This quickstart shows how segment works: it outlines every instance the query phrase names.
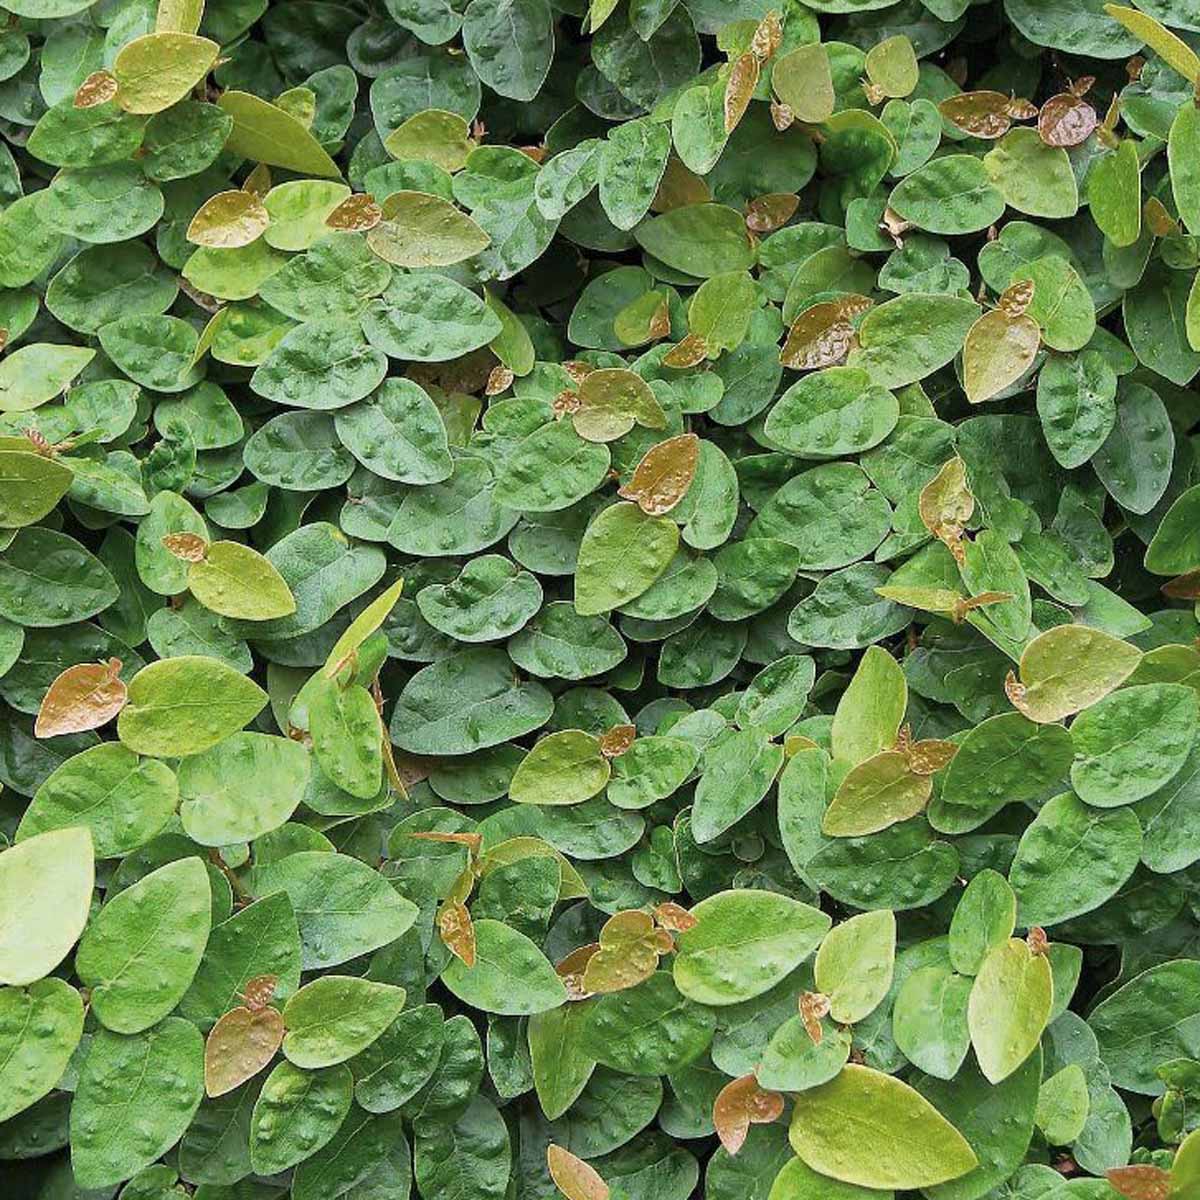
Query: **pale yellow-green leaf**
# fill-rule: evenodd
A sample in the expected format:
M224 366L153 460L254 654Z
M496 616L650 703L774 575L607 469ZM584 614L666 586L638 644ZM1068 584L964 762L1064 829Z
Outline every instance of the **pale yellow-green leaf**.
M230 89L219 98L218 105L234 120L234 127L225 145L225 151L265 164L282 167L301 173L333 178L341 177L338 167L303 123L286 111L250 93Z
M981 1070L990 1083L999 1083L1019 1067L1037 1047L1048 1020L1053 1002L1053 981L1048 955L1033 953L1025 940L1012 938L990 952L985 959L973 984L968 1003L968 1023L972 1044Z
M117 53L112 69L119 86L117 101L129 113L152 114L170 107L187 96L194 87L202 81L215 64L220 48L216 42L192 33L163 31L147 34L130 41Z
M859 914L833 927L823 940L815 959L814 972L817 991L829 997L831 1019L841 1024L851 1024L866 1018L882 1001L892 984L896 945L896 921L891 910L883 909Z
M919 1093L898 1078L859 1064L847 1064L832 1081L796 1094L789 1132L790 1143L798 1156L812 1169L842 1182L883 1189L912 1189L928 1187L963 1176L977 1165L976 1155L963 1135Z

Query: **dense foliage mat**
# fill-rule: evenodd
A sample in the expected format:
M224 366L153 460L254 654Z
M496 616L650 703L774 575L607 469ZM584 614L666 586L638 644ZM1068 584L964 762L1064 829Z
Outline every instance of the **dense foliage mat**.
M1200 405L1200 7L1173 0L631 0L5 0L0 42L0 1187L5 1200L552 1200L893 1200L1195 1200L1200 1194L1200 474L1193 431Z

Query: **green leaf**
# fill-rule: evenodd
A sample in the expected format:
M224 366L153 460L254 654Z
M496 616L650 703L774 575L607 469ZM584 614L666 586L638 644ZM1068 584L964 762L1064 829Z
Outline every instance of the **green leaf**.
M170 1016L153 1028L129 1037L103 1028L95 1034L80 1073L70 1117L73 1174L79 1187L97 1189L114 1187L158 1159L182 1137L203 1097L203 1038L192 1023Z
M417 908L364 863L341 854L331 855L323 851L302 851L252 869L247 883L253 895L265 896L284 891L292 903L299 924L305 970L333 966L395 941L414 923Z
M961 1176L976 1166L976 1156L963 1136L928 1102L903 1081L869 1068L850 1064L832 1081L797 1095L788 1136L795 1152L810 1168L842 1182L873 1188L925 1188Z
M270 1072L254 1105L249 1134L250 1159L255 1171L264 1174L275 1174L297 1165L329 1142L351 1109L354 1083L350 1070L344 1063L314 1071L303 1070L283 1060Z
M1071 793L1064 793L1047 802L1022 835L1008 878L1018 898L1018 923L1022 925L1050 925L1092 910L1114 895L1135 869L1141 852L1142 834L1138 820L1130 809L1093 810Z
M36 981L29 988L0 987L0 1049L3 1053L3 1065L0 1069L0 1120L7 1121L28 1108L50 1092L61 1079L83 1033L84 1008L80 995L73 987L56 977Z
M567 1000L566 989L543 954L529 938L499 920L482 919L475 922L476 960L470 968L456 957L442 974L442 982L458 998L482 1011L507 1015L529 1015L558 1007Z
M669 518L648 516L632 502L620 502L603 510L587 528L580 546L575 585L575 608L582 617L612 611L645 592L666 569L678 545L678 527Z
M696 925L684 931L678 938L678 953L673 966L674 982L684 996L707 1005L725 1006L750 999L769 990L813 952L830 927L830 918L810 906L778 894L750 889L737 889L710 896L693 909Z
M329 1067L353 1057L376 1040L400 1013L405 1001L405 989L350 976L324 975L305 985L288 1000L283 1010L284 1027L283 1054L296 1066L307 1069Z
M94 865L91 836L87 829L79 826L39 834L0 852L0 980L0 984L17 985L31 984L50 973L67 955L83 931L88 918L94 880Z
M389 730L391 741L405 751L422 754L464 754L500 744L540 728L549 719L553 705L549 693L536 682L522 682L504 653L489 648L470 649L441 660L413 676L400 694L394 707Z
M518 765L509 787L510 798L515 802L545 805L571 805L581 803L603 790L611 773L610 761L602 755L599 738L580 730L562 730L540 740Z
M303 797L309 774L309 760L303 746L288 739L250 732L230 734L208 750L184 759L179 765L178 788L181 821L188 836L200 845L218 847L255 839L282 825L292 815Z
M213 746L231 734L240 730L262 710L268 700L265 692L250 680L218 660L196 654L153 663L139 671L129 685L129 698L118 719L119 740L136 753L164 757L197 754Z
M35 409L58 396L95 356L95 350L58 344L36 343L18 348L0 362L0 412L24 412Z
M712 1038L716 1018L709 1010L679 992L669 973L659 971L635 987L598 997L590 1006L583 1032L583 1049L598 1062L624 1074L635 1076L655 1076L676 1070L702 1055Z
M178 805L179 789L175 774L166 764L154 759L142 759L117 742L94 746L68 759L44 780L22 817L15 836L18 842L55 830L82 827L89 829L96 858L111 858L140 848L164 828Z
M878 647L870 647L864 654L854 675L838 703L831 732L834 759L852 764L860 762L894 745L907 705L907 686L903 672L890 654Z
M91 991L91 1007L103 1026L119 1034L135 1034L150 1028L175 1008L194 978L209 935L211 919L211 891L203 861L190 856L162 866L111 898L88 927L76 952L76 972Z

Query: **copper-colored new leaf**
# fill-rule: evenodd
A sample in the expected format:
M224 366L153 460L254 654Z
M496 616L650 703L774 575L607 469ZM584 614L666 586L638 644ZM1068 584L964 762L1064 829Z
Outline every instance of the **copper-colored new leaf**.
M1160 590L1164 596L1177 599L1190 600L1200 599L1200 569L1188 572L1169 581L1161 586Z
M911 744L907 749L907 753L909 770L918 775L930 775L947 766L959 749L956 743L939 739L922 739Z
M250 979L245 985L242 995L245 1006L253 1012L258 1012L267 1007L273 999L278 982L278 975L262 975Z
M819 1045L823 1037L823 1028L819 1022L830 1013L831 1003L829 997L821 993L805 991L799 997L798 1006L801 1019L807 1033L814 1045Z
M601 1176L587 1163L559 1145L550 1143L547 1149L547 1162L550 1175L555 1185L567 1200L608 1200L610 1189Z
M847 356L855 341L853 318L865 312L873 303L866 297L853 294L830 301L819 302L800 314L790 328L780 358L781 364L796 370L814 370L838 364Z
M997 301L997 307L1009 317L1014 318L1024 315L1032 301L1035 291L1035 281L1031 279L1025 279L1012 284L1001 293Z
M335 207L325 219L325 224L332 229L340 231L361 232L367 231L378 225L382 219L382 208L372 194L352 194Z
M778 1093L762 1089L752 1073L729 1082L718 1094L714 1103L712 1116L714 1125L723 1146L730 1155L736 1155L744 1145L751 1124L766 1124L776 1120L783 1114L784 1098Z
M795 122L795 113L789 105L773 99L770 104L770 114L776 130L780 132L786 131Z
M762 18L751 40L750 49L761 61L765 61L774 55L782 43L783 29L780 13L775 10L770 10Z
M963 556L962 539L966 524L974 512L975 500L967 485L965 463L957 456L948 461L937 474L921 491L918 503L919 514L924 525L931 534L947 546L960 562Z
M68 667L56 677L43 697L35 722L34 733L36 738L46 738L96 729L117 715L127 702L127 685L119 678L122 662L113 657L105 663L85 663Z
M283 1017L279 1011L269 1007L254 1011L247 1007L241 1006L226 1012L211 1029L205 1045L204 1068L205 1092L210 1097L218 1097L231 1091L253 1077L269 1063L281 1045L284 1035Z
M620 724L612 727L600 736L600 749L604 757L612 759L620 756L627 752L634 742L636 735L636 726L629 724Z
M956 624L960 624L965 618L967 613L975 609L1008 601L1014 599L1014 595L1010 593L997 591L988 591L966 598L960 597L955 600L951 614L952 621Z
M1143 203L1143 218L1147 227L1151 233L1158 237L1176 236L1180 231L1179 225L1158 197L1151 196Z
M654 910L654 918L663 929L679 932L684 932L694 927L697 923L697 918L680 905L672 901L665 901L658 904Z
M165 535L162 539L162 544L174 557L187 562L202 562L208 550L208 541L200 535L188 532L180 532Z
M1038 132L1043 142L1050 147L1069 148L1082 144L1098 126L1099 119L1094 107L1080 96L1069 91L1051 97L1043 104L1038 117Z
M748 52L739 56L733 63L728 77L724 98L724 127L726 133L731 133L743 117L757 87L761 69L760 59L755 53Z
M746 226L752 232L758 234L768 234L784 226L796 212L799 206L799 196L793 193L767 193L748 201L746 205Z
M264 163L259 163L248 174L242 184L242 190L262 198L272 189L272 177L269 167Z
M685 166L680 159L672 155L669 159L651 207L654 212L663 213L678 208L712 201L712 193L704 179Z
M468 967L473 967L476 960L476 941L474 927L469 911L463 903L457 900L447 900L440 908L437 915L437 925L440 938L450 951Z
M482 847L482 837L479 833L467 832L419 831L407 834L414 839L465 846L468 850L472 857L478 857Z
M1171 1175L1168 1170L1149 1164L1135 1164L1110 1169L1105 1172L1108 1183L1127 1200L1167 1200L1171 1190Z
M636 502L646 515L657 516L669 512L682 500L694 480L699 458L699 438L694 434L688 433L668 439L652 447L639 462L629 483L619 487L618 494L622 497Z
M1011 316L1004 308L997 308L981 315L968 331L963 348L963 382L968 401L975 405L994 398L1022 377L1035 360L1041 342L1041 332L1037 322L1027 315Z
M484 394L489 397L499 395L511 386L515 378L515 373L509 368L499 363L490 373L484 389Z
M938 106L940 112L955 127L981 139L994 140L1003 136L1011 127L1014 118L1010 110L1012 98L1004 93L984 90L961 93L943 100Z
M689 333L663 357L663 364L676 369L687 369L704 361L708 353L707 341L701 335Z
M562 980L571 1000L582 1000L592 994L585 989L583 981L585 970L590 961L601 949L599 943L589 943L574 950L555 965L555 971Z
M1031 953L1036 956L1046 954L1049 946L1047 935L1042 927L1036 925L1029 928L1026 940Z
M99 70L90 74L78 88L74 96L73 106L79 110L98 106L111 100L117 95L119 86L116 78L108 70Z

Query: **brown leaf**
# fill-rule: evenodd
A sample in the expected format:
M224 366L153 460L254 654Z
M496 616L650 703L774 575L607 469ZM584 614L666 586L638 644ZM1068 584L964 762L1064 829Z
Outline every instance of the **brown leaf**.
M243 990L242 996L245 1006L252 1012L258 1012L267 1007L273 999L278 982L278 975L262 975L250 979L246 984Z
M353 194L341 202L325 219L325 224L334 230L356 232L368 231L378 225L382 219L382 208L370 193L364 194Z
M647 515L658 516L669 512L681 501L693 482L698 464L700 439L694 434L688 433L660 442L647 451L637 466L629 483L621 486L617 495L636 502Z
M1020 682L1013 671L1009 670L1006 675L1004 687L1005 693L1011 704L1021 713L1028 715L1028 706L1026 702L1027 687Z
M814 370L837 364L845 358L854 344L855 334L852 320L873 304L867 297L851 294L831 301L820 302L803 311L791 326L779 359L786 366L796 370Z
M1031 953L1037 956L1046 954L1049 946L1047 936L1043 928L1035 925L1029 928L1026 941Z
M707 357L708 347L704 338L697 334L689 333L663 357L663 364L675 369L685 369L697 365Z
M949 548L957 560L961 561L963 554L961 542L966 523L974 512L975 502L967 484L965 463L957 456L948 461L937 474L921 491L918 502L919 516L929 532Z
M783 28L780 13L774 9L765 14L755 31L750 44L750 51L764 62L774 55L781 45L783 36Z
M997 301L997 307L1010 317L1014 318L1024 315L1033 299L1035 288L1035 282L1031 279L1026 279L1013 284L1002 292Z
M778 1093L762 1089L752 1073L729 1082L718 1094L714 1103L712 1117L716 1131L726 1151L731 1155L736 1155L744 1145L751 1124L766 1124L777 1120L784 1111L784 1098Z
M798 1007L802 1022L813 1044L819 1046L823 1037L823 1029L820 1022L831 1010L830 998L822 993L805 991L799 996Z
M609 1200L609 1187L595 1169L572 1153L559 1145L550 1142L547 1149L547 1162L550 1175L555 1185L567 1200Z
M417 831L407 835L417 840L424 840L441 843L462 845L467 848L472 857L477 857L481 851L482 843L482 835L472 832Z
M1149 1164L1134 1164L1107 1170L1105 1174L1108 1182L1114 1189L1129 1200L1166 1200L1171 1192L1171 1172Z
M956 743L939 739L923 739L911 744L907 749L908 767L913 774L922 775L930 775L947 766L959 749Z
M619 757L628 751L636 738L636 726L629 724L615 725L600 736L600 751L606 758L610 759Z
M652 206L653 211L661 213L699 203L704 203L712 200L712 193L704 179L691 171L673 154L669 159L662 179L659 184Z
M499 395L511 386L515 378L515 373L509 368L500 363L491 371L484 389L484 394L489 397Z
M437 925L440 938L450 951L468 967L474 967L476 959L476 939L472 920L469 912L464 903L456 900L447 900L440 908L437 915Z
M227 1093L253 1077L271 1061L283 1040L284 1028L282 1013L269 1007L254 1011L247 1007L237 1007L224 1014L211 1029L205 1045L204 1073L206 1094L210 1097L217 1097Z
M1160 590L1165 597L1187 600L1200 599L1200 568L1186 573L1162 585Z
M1160 237L1175 236L1180 232L1179 224L1170 214L1163 203L1155 195L1147 198L1143 206L1143 217L1149 230L1156 236Z
M583 1000L591 994L584 989L583 978L587 965L600 949L599 943L591 943L580 947L570 953L556 964L555 969L568 991L568 998L572 1000Z
M940 113L957 128L982 139L993 140L1000 138L1011 128L1013 116L1010 110L1011 97L1001 92L984 90L972 92L964 92L942 101L938 106Z
M724 127L726 133L730 133L736 128L746 111L759 82L761 67L759 57L750 51L739 56L733 63L727 80L724 98Z
M108 70L99 70L90 74L77 89L72 105L79 110L98 106L111 100L118 94L118 80Z
M678 932L684 932L696 926L698 920L689 911L673 901L665 901L658 904L654 910L654 918L663 929Z
M198 534L187 532L167 534L161 539L162 545L173 555L180 560L188 562L202 562L208 550L208 541Z
M67 668L56 677L43 697L35 722L34 733L36 738L46 738L98 728L117 715L127 702L127 685L118 677L122 664L119 659L111 658L105 664L83 663Z
M795 114L789 105L773 99L770 104L770 114L776 130L780 132L786 131L795 122Z
M1082 144L1098 126L1099 119L1094 107L1080 96L1068 91L1053 96L1044 103L1038 116L1038 131L1043 142L1048 146L1060 148L1069 148Z
M792 193L771 193L754 198L746 204L746 225L751 232L759 234L767 234L777 230L786 224L796 212L799 206L799 196Z

